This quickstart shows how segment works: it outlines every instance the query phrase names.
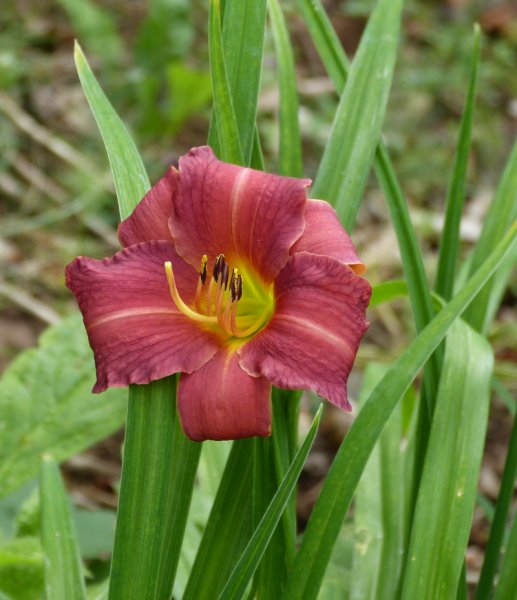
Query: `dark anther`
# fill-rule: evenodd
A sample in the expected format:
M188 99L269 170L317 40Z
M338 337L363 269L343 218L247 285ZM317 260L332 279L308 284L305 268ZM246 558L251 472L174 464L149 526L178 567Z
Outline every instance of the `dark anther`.
M228 263L225 262L223 268L222 267L221 282L221 286L225 285L224 286L225 291L226 290L228 286L229 271L229 267Z
M233 300L233 293L235 282L236 273L236 269L234 268L233 267L229 284L230 292L232 296L232 302Z
M207 259L205 255L202 260L201 265L200 276L201 282L204 286L207 276Z
M213 269L213 277L216 282L217 282L220 271L221 263L221 259L224 258L222 255L218 255L215 260L214 266Z
M237 278L235 275L235 270L233 270L231 279L230 284L230 290L232 302L235 302L237 298Z
M242 289L243 285L242 282L242 278L240 274L237 276L236 291L236 296L237 302L242 296Z

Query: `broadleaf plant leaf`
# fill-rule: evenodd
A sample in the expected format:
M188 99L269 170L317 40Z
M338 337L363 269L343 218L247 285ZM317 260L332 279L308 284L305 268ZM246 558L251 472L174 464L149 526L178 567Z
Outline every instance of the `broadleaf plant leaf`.
M0 379L0 426L2 442L0 446L0 498L20 487L35 477L39 471L42 451L52 453L56 460L63 461L108 436L123 425L126 412L126 391L114 388L101 395L92 395L91 390L94 380L94 364L80 315L75 314L48 328L41 336L38 347L23 352L10 365Z

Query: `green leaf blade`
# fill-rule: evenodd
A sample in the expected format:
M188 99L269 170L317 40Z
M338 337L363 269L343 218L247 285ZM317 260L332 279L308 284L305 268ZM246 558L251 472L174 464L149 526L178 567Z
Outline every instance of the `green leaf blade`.
M471 526L487 423L493 362L493 353L487 341L462 321L456 321L448 333L444 365L414 518L402 594L404 600L418 597L427 600L448 596L458 586ZM458 348L468 348L468 352L458 352Z
M0 447L0 499L37 476L40 469L40 459L43 452L51 453L57 460L62 461L85 449L116 431L123 425L126 412L126 391L112 388L102 395L92 395L91 390L94 380L94 363L80 314L75 314L61 320L58 324L47 328L40 338L38 347L24 352L17 357L0 378L0 428L2 432L2 443Z
M234 164L243 165L244 160L240 142L239 130L235 114L231 92L229 86L223 50L221 27L220 5L219 0L211 0L210 5L209 28L209 42L210 68L212 80L213 96L215 121L217 125L217 129L221 159Z
M515 223L487 260L465 286L442 310L408 347L377 386L361 411L341 446L328 473L324 486L310 518L302 543L287 583L286 598L294 600L301 597L307 599L316 597L331 553L358 481L370 454L390 414L419 371L439 344L456 318L462 314L514 244L517 236L517 223Z
M325 199L333 204L348 232L353 228L379 138L393 73L398 42L402 4L402 0L380 0L371 16L361 41L336 113L329 140L325 149L314 185L313 197Z
M194 484L201 445L185 438L178 421L174 399L175 391L175 376L148 385L131 387L126 434L121 487L114 549L111 570L109 599L129 598L136 589L141 599L160 599L171 594Z
M475 596L476 600L483 600L492 594L494 580L500 561L508 516L511 507L517 472L517 418L514 413L512 432L509 444L499 493L491 525L489 537L485 550L485 556ZM494 379L493 383L498 389L500 394L508 394L508 399L515 412L515 401L503 386ZM511 565L515 564L510 557L510 547L506 551L504 561ZM501 580L510 577L510 572L506 573L504 578L501 570ZM517 548L515 548L512 555L515 559ZM506 583L501 586L500 580L501 591L505 588ZM510 535L517 536L517 532ZM503 563L502 568L507 569ZM513 567L509 570L515 571Z
M266 0L257 0L251 3L247 3L240 0L225 0L222 34L224 59L240 140L245 165L249 165L252 158L253 147L256 141L255 124L262 67L266 12ZM209 145L217 135L215 120L209 135ZM242 81L246 81L246 85L242 85Z
M70 509L70 505L58 467L54 460L48 455L42 459L40 480L41 490L41 537L44 555L46 599L51 600L60 600L67 598L77 600L86 599L86 590L83 577L81 560Z
M76 66L82 87L100 131L106 148L114 179L121 219L127 218L141 199L150 188L150 182L142 160L134 143L122 121L109 102L94 76L81 48L76 41L74 52Z
M295 177L302 177L303 171L300 131L298 119L298 100L293 53L285 20L278 0L269 0L269 11L273 36L275 43L280 94L280 104L279 125L280 131L279 174Z
M513 148L496 191L494 199L485 219L483 228L479 239L474 249L469 272L472 275L502 237L517 217L517 141L515 140ZM501 271L504 279L498 283L499 273L485 286L476 303L470 306L466 313L465 318L475 329L481 332L486 332L490 324L490 318L493 314L493 310L489 311L490 306L498 306L499 302L494 302L492 297L495 292L499 295L499 301L506 286L507 279L510 275L517 259L517 249Z
M459 231L465 196L467 174L470 151L471 136L478 76L480 45L480 28L477 24L474 30L474 39L471 71L466 101L461 122L451 181L447 196L444 225L440 243L436 285L436 292L446 300L450 299L453 291L460 240Z
M248 584L255 571L288 502L316 435L322 411L322 406L320 406L307 436L294 458L284 478L263 517L253 534L241 557L219 597L220 600L227 600L242 598Z
M234 441L217 493L185 591L183 600L193 600L216 597L222 590L231 572L233 566L243 551L253 531L252 514L253 460L253 439Z

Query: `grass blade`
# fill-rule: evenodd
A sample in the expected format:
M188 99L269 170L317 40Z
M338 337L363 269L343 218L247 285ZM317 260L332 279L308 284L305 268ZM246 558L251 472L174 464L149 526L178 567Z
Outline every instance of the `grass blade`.
M459 236L459 231L464 202L469 157L476 91L477 87L480 45L480 28L477 24L474 29L474 43L470 78L466 101L461 122L451 182L447 196L444 225L440 243L437 276L435 288L437 293L447 300L452 297L460 241Z
M244 164L250 165L256 141L255 124L262 66L266 11L266 0L256 0L252 2L243 2L239 0L226 0L225 4L222 31L222 38L225 66L239 133L240 142L243 154ZM220 150L218 142L217 124L214 118L211 123L208 141L218 155ZM247 85L241 85L244 80Z
M279 126L280 130L279 139L279 174L300 178L303 174L303 168L301 146L300 131L298 119L298 100L293 53L285 20L278 0L269 0L269 12L276 53L280 95Z
M515 592L517 589L517 570L515 567L517 560L517 515L515 515L509 537L506 550L502 564L499 580L495 593L494 600L509 600L515 597Z
M46 599L50 600L77 599L86 598L86 590L83 577L81 559L73 525L70 504L57 464L50 456L46 455L42 458L40 479L41 493L41 537L44 555Z
M414 518L402 594L403 600L417 598L425 600L451 596L458 586L471 527L488 416L493 359L492 349L486 340L462 321L458 319L451 328L447 336L444 365ZM458 348L468 348L468 352L458 352Z
M404 478L405 455L401 449L402 437L402 401L396 407L387 422L379 438L382 512L382 547L379 568L379 575L376 598L390 600L395 597L402 566L405 542L405 517Z
M323 155L313 189L313 197L326 199L334 205L345 228L350 232L353 228L379 138L393 73L399 33L402 0L379 0L364 32L336 113L330 136Z
M234 441L225 469L189 579L182 600L197 600L201 598L215 598L223 588L231 572L233 566L243 551L252 533L252 507L251 496L253 468L253 440Z
M182 432L175 407L175 378L170 377L144 386L130 386L122 479L113 557L109 597L115 599L131 597L137 591L140 599L160 598L171 594L198 464L201 445L188 440ZM95 79L80 48L76 44L75 57L78 71L84 91L101 132L112 168L121 218L127 218L150 186L144 165L130 136Z
M382 521L382 502L380 484L381 475L380 446L376 444L367 462L357 486L354 514L354 549L352 571L354 575L351 579L350 586L350 600L376 600L376 593L382 547L383 532ZM365 368L361 389L358 400L361 407L387 370L386 366L371 363Z
M482 600L491 596L495 576L500 559L507 520L513 497L513 492L517 475L517 416L514 414L512 432L508 448L500 489L492 522L488 542L485 549L485 556L475 596L476 600ZM503 393L507 391L503 387Z
M414 229L412 226L406 202L390 160L389 155L383 143L379 141L376 153L374 166L376 175L384 193L399 245L403 268L406 279L417 331L421 331L434 316L433 304L421 254ZM313 41L338 94L342 94L349 72L348 61L337 36L325 12L320 0L299 0L299 4ZM435 383L438 379L440 367L440 352L437 357L433 357L428 367L429 375L425 377L424 382L427 397L431 399L435 396Z
M219 146L219 156L222 160L243 166L244 162L240 141L239 131L233 105L232 95L230 91L224 57L221 30L220 0L211 0L210 5L209 28L209 43L210 69L212 80L214 111L215 120L217 127Z
M219 600L228 600L242 597L250 580L254 573L288 502L316 435L322 411L321 404L312 425L303 443L297 453L275 495L249 542L220 596Z
M124 124L111 105L94 76L81 48L76 41L74 52L74 57L77 70L82 87L100 131L107 152L113 175L121 219L127 218L131 213L138 202L150 188L150 183L144 165L136 147Z
M308 600L316 597L330 556L359 479L370 454L384 426L395 406L425 363L441 341L456 318L461 315L509 251L517 236L517 221L486 261L470 279L462 290L454 297L405 350L374 390L348 433L335 458L312 514L303 538L302 544L287 583L286 598L291 599L303 598Z
M333 84L340 95L348 78L349 67L347 58L338 36L333 28L331 23L320 0L298 0L298 4L313 42Z
M501 238L517 217L517 141L516 141L495 194L494 200L487 214L480 237L475 247L470 265L470 274L475 273L479 266ZM465 319L477 330L485 333L490 325L488 318L488 309L494 285L494 278L483 289L475 304L471 305L465 315ZM506 269L506 276L510 275L510 269ZM503 286L499 285L497 289L501 290Z

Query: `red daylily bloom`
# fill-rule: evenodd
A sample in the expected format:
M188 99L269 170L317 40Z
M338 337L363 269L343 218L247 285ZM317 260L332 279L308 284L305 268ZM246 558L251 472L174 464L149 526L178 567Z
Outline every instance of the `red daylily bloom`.
M322 200L306 200L305 189L311 181L273 175L221 162L207 146L193 149L151 189L119 228L119 239L125 248L110 259L77 258L66 268L66 284L77 298L95 357L97 381L92 391L101 392L110 386L140 385L181 371L178 392L178 410L185 433L193 440L230 439L271 434L271 384L288 389L311 389L338 406L350 410L345 385L366 326L365 313L371 294L370 284L360 276L365 270L331 206Z

